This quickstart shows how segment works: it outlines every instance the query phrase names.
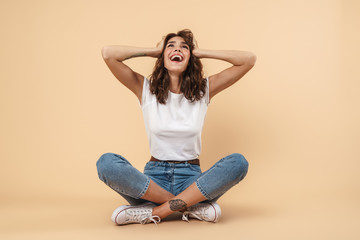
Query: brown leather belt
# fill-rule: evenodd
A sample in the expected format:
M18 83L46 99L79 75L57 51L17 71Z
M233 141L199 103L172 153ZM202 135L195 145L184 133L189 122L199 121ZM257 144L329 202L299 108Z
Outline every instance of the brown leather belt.
M200 167L200 163L199 159L196 159L184 161L179 161L165 160L165 161L157 159L152 156L151 155L150 161L159 162L160 162L177 163L175 164L180 163L184 163L186 162L190 164L199 165Z

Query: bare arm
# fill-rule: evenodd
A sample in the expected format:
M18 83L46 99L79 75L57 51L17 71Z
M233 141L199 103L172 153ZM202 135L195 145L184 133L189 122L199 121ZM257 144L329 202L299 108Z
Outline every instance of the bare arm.
M144 48L128 46L113 45L109 45L102 48L102 55L105 61L113 58L114 59L121 62L128 59L136 57L145 56L156 57L160 56L162 50L158 51L160 50L156 48Z
M192 51L194 55L200 58L209 58L221 60L226 61L234 65L216 74L209 77L209 97L210 99L218 93L232 85L237 81L243 77L254 65L256 61L256 55L251 52L246 51L230 50L206 50L196 48Z
M138 97L139 101L141 101L142 89L144 77L140 74L134 71L122 62L131 58L143 56L155 57L159 57L161 53L163 41L162 41L154 48L143 48L127 46L112 45L103 47L102 50L102 56L105 62L111 71L118 80L125 86L129 89Z

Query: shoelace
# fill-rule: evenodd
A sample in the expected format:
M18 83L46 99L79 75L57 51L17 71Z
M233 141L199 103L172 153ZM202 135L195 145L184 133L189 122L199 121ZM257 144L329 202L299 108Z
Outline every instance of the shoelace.
M146 217L141 220L140 223L143 224L149 223L151 220L156 226L158 222L159 224L161 220L159 216L153 216L149 217Z
M185 211L182 216L182 220L187 221L189 224L189 219L188 219L191 214L191 217L196 218L200 220L204 220L203 219L200 215L205 216L207 215L204 210L202 206L192 206L190 211Z
M189 224L189 220L188 218L190 214L190 213L186 212L184 214L183 212L182 219L182 220L187 221ZM193 212L194 213L191 213L191 216L194 218L196 218L200 220L202 220L204 219L197 214Z
M182 220L183 220L189 223L189 218L188 220L189 214L188 212L184 212L182 216Z

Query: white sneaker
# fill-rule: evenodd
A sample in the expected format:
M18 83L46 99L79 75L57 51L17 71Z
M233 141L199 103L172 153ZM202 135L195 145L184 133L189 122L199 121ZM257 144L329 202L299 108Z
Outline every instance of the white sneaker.
M115 223L119 225L122 225L132 223L138 223L145 224L150 222L154 222L156 224L160 222L161 221L160 217L156 216L152 216L152 209L157 205L155 205L151 203L146 203L137 206L133 206L125 205L118 207L113 213L111 217L111 220Z
M202 221L215 222L219 221L219 219L221 215L221 211L220 206L216 203L198 203L188 208L183 214L182 219L188 222L189 222L188 218L195 218Z

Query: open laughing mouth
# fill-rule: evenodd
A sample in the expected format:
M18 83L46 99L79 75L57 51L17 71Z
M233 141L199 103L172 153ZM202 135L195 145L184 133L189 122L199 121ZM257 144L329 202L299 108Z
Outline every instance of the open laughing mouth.
M171 56L170 59L172 62L182 62L183 61L183 57L182 56L178 54L175 54Z

